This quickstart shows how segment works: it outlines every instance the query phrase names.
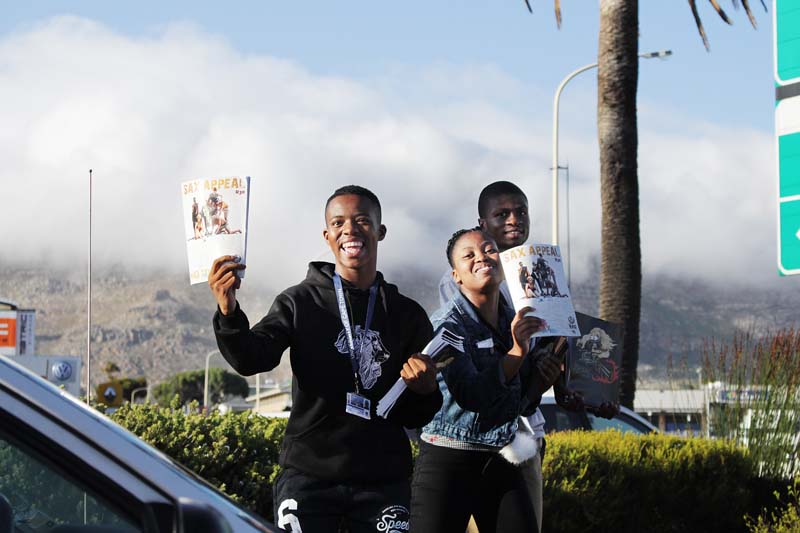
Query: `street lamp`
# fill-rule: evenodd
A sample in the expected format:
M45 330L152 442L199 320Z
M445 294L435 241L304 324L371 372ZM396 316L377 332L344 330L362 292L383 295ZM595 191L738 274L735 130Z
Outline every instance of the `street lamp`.
M553 113L552 179L552 243L558 245L558 172L559 168L558 161L558 132L559 110L559 101L561 93L568 82L579 74L588 70L598 67L596 62L577 69L566 76L559 85L555 93ZM660 51L639 54L638 57L643 58L665 58L673 54L671 50L664 50Z
M210 352L206 355L205 362L204 390L203 405L203 409L206 414L208 414L208 397L209 393L208 389L209 373L209 364L210 358L214 355L221 355L218 349Z

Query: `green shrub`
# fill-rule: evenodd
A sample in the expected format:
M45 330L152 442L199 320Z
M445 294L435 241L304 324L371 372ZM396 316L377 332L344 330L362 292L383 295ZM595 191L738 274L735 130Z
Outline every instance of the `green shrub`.
M800 532L800 478L797 478L792 485L788 487L785 502L780 493L776 491L773 496L782 506L778 511L764 511L754 520L748 516L747 523L748 529L753 533L795 533Z
M112 415L113 420L199 475L241 504L268 519L272 520L272 483L279 469L278 464L279 447L285 430L286 419L270 419L247 413L212 414L208 416L192 413L186 414L180 409L178 403L174 402L171 408L160 408L152 404L134 405L126 404Z
M684 439L661 435L637 436L608 431L561 433L548 436L544 468L544 530L561 532L606 531L691 532L746 531L745 515L767 515L775 503L762 498L778 488L785 488L785 482L756 477L757 468L749 452L730 443L700 439ZM268 519L273 520L271 487L279 470L278 461L279 449L286 425L286 419L270 419L246 413L219 415L185 414L176 399L170 408L160 408L151 404L123 406L112 415L113 419L225 492L244 506Z
M153 388L153 395L159 404L168 405L176 394L180 397L181 404L185 404L193 401L202 402L204 398L205 371L202 369L178 373ZM241 396L246 397L249 393L249 385L245 378L237 374L218 368L210 368L208 379L209 404L219 404L225 396Z
M661 435L638 436L608 431L604 432L569 432L548 436L544 467L544 531L615 531L682 532L741 531L745 529L744 517L746 513L758 512L759 501L753 496L751 485L755 477L756 467L748 452L729 443L702 439L686 439Z

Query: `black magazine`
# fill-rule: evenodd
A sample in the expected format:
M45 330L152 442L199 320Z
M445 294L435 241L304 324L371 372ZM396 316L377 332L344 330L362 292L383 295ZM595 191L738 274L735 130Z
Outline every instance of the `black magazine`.
M621 368L621 326L581 313L576 313L577 320L582 336L568 338L569 346L565 365L567 386L573 390L582 393L585 405L598 407L604 402L618 402Z

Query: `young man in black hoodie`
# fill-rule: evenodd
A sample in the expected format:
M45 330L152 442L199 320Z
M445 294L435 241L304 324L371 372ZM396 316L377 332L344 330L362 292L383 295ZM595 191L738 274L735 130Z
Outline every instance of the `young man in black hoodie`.
M218 345L225 359L241 374L250 375L277 367L284 349L289 348L293 375L293 404L280 457L283 470L274 486L275 519L279 528L296 533L334 533L343 519L352 533L408 531L411 453L404 427L413 428L426 424L440 408L442 400L431 359L419 353L432 336L431 324L420 305L399 293L396 286L386 283L377 268L377 246L386 234L377 197L365 188L351 185L336 190L326 203L324 236L334 255L336 263L311 262L306 279L278 295L267 315L252 330L234 295L240 284L236 271L245 267L226 255L214 261L208 281L219 306L213 320ZM376 416L374 407L400 376L408 387L386 419Z

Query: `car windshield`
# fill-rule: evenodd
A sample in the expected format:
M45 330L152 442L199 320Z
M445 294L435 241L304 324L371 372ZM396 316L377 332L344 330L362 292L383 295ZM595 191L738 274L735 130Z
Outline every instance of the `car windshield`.
M93 531L135 532L141 530L124 511L108 502L100 495L86 488L80 481L65 473L53 462L46 459L0 429L0 502L4 499L10 506L15 530L24 532L49 531L54 528L77 526L91 527Z
M127 441L151 456L163 462L165 467L178 471L184 476L192 479L198 487L206 493L209 498L216 500L219 504L230 508L238 515L252 524L262 526L266 525L265 519L243 508L227 496L196 474L159 450L145 442L129 431L74 397L12 362L0 358L0 366L5 365L7 369L17 372L22 376L35 384L37 393L57 395L63 402L65 412L69 411L70 407L77 408L81 413L90 417L101 423L108 430L122 437ZM68 417L81 415L73 412Z
M607 419L599 417L587 412L588 417L592 428L596 431L600 431L614 429L624 433L630 433L639 434L648 433L649 429L633 420L623 414L619 414L615 417L611 419Z

